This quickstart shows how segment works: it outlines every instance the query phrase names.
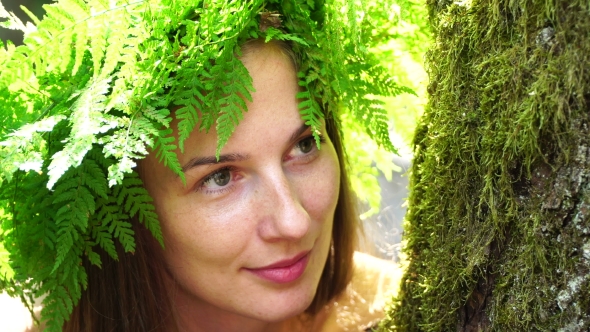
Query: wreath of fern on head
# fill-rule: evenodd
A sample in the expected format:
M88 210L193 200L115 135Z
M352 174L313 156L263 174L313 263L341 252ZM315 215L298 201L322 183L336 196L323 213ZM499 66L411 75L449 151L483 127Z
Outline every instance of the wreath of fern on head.
M0 190L1 252L9 252L9 259L0 264L0 289L20 298L32 310L33 299L44 295L42 317L49 331L59 331L87 285L87 273L81 264L83 258L100 267L100 249L117 260L116 245L121 245L126 252L134 253L135 241L129 218L136 217L162 244L162 234L151 199L134 171L135 161L144 157L150 147L160 160L183 179L183 174L175 150L183 151L184 141L193 129L208 130L214 126L218 134L217 155L238 124L246 107L244 99L251 99L252 81L246 69L237 57L242 43L250 39L279 40L288 41L301 61L298 76L302 91L297 95L302 118L316 134L323 116L339 118L345 114L385 149L394 150L389 138L385 112L373 95L395 95L408 90L395 84L366 49L368 35L360 28L363 23L359 1L287 0L218 1L144 0L60 0L44 7L47 14L41 20L25 9L33 22L25 24L0 4L1 26L24 31L24 45L16 47L8 40L0 46ZM178 140L171 134L172 106L178 121Z

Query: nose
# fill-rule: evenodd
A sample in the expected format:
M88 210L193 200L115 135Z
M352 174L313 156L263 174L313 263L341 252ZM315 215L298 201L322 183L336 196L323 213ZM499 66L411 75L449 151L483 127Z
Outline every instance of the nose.
M266 173L262 180L257 199L264 201L260 212L262 213L258 228L260 236L266 241L272 242L277 241L296 241L302 239L309 232L311 224L311 218L301 203L298 193L297 180L288 178L282 168Z

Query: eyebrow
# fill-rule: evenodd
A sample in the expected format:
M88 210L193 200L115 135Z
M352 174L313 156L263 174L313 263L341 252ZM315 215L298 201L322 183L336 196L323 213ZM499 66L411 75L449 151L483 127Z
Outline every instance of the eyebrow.
M299 136L309 129L311 127L304 123L295 131L294 131L290 138L290 141L288 142L293 142L299 138Z
M219 160L214 156L196 157L191 159L182 167L182 171L186 172L191 169L199 166L208 165L220 164L222 163L243 161L249 159L250 156L237 153L238 154L230 154L220 155Z
M182 168L182 172L184 173L193 168L205 165L212 165L225 163L232 162L238 162L246 160L250 158L249 155L235 153L230 154L220 155L219 160L214 156L196 157L189 160ZM297 129L293 133L290 137L289 143L293 142L298 139L301 134L308 130L310 126L309 126L304 123Z

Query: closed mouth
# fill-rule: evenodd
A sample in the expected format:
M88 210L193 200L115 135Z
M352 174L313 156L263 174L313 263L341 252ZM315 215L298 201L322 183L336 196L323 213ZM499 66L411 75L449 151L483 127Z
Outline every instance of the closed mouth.
M310 256L311 250L301 253L289 259L279 261L269 265L260 268L250 269L245 269L263 279L276 283L288 283L297 280L305 271Z

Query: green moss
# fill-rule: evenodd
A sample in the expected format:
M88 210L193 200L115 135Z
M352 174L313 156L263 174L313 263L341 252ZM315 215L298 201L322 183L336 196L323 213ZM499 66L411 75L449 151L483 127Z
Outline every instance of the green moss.
M588 131L590 90L590 3L581 0L545 1L522 0L459 1L429 0L428 5L435 41L427 56L430 101L414 138L415 155L407 220L404 226L407 269L400 293L383 325L383 330L420 331L557 331L590 330L590 260L584 254L590 240L590 135Z

